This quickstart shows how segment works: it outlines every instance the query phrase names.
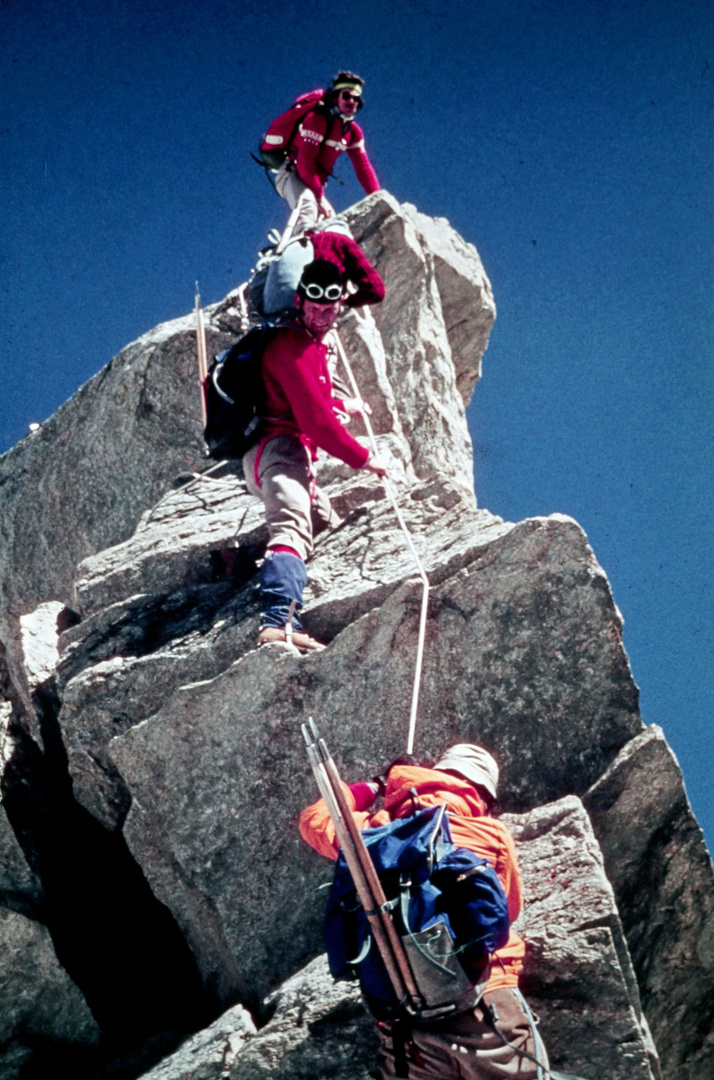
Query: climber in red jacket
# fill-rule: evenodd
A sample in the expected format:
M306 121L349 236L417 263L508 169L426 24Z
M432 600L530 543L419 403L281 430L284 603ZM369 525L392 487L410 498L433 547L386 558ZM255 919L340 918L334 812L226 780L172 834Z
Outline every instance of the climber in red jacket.
M334 211L325 196L325 186L341 153L347 152L359 181L366 193L370 194L379 190L380 185L365 149L363 131L354 118L363 104L362 97L364 80L354 73L340 71L325 96L324 104L310 111L300 123L288 158L278 171L275 181L276 189L288 202L292 210L299 207L292 229L293 236L302 234L315 226L320 218L333 216Z
M314 533L340 522L326 494L317 486L311 469L319 447L355 469L363 468L383 477L387 471L384 462L364 447L343 427L334 410L355 416L365 404L352 399L336 399L327 363L328 349L323 340L339 315L345 294L346 275L334 261L314 260L303 270L296 297L298 316L294 323L277 330L262 358L262 371L265 390L261 439L243 458L246 485L251 493L263 499L269 533L268 550L261 569L261 620L258 645L289 641L300 650L315 650L323 647L304 631L298 617L308 576L304 564L312 550Z
M548 1057L528 1008L517 986L525 952L524 941L512 930L507 944L492 955L490 976L482 999L476 1007L436 1022L411 1024L405 1043L409 1080L532 1080L548 1076ZM507 898L511 922L517 918L522 904L521 880L513 840L505 826L489 812L496 798L499 769L493 757L480 747L464 743L450 748L432 769L421 767L404 757L391 765L384 781L384 801L382 810L369 813L380 787L376 782L355 783L345 790L360 829L383 825L413 813L413 791L422 808L446 803L453 842L488 860L497 872ZM302 812L299 823L301 836L321 854L336 861L339 848L326 805L322 799ZM396 1077L394 1033L390 1024L380 1022L382 1080ZM494 1023L510 1047L494 1030Z

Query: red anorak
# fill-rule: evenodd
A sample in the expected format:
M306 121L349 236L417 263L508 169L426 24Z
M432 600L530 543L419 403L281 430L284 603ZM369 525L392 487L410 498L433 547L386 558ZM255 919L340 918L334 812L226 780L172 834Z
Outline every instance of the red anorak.
M446 802L453 842L488 860L497 872L508 901L509 917L512 923L517 918L522 906L522 888L514 842L506 827L497 819L483 813L483 802L472 785L458 777L441 771L411 766L394 766L389 772L383 809L375 813L355 810L355 797L345 784L346 795L360 829L384 825L397 818L408 816L414 809L409 789L415 788L422 808ZM334 828L324 801L320 800L301 813L299 826L301 837L322 855L336 861L339 849ZM517 985L525 951L524 941L512 929L507 944L493 954L491 975L485 992Z
M343 403L334 397L327 362L327 347L297 325L278 331L266 349L261 363L265 389L264 432L263 442L277 435L295 435L305 444L314 461L318 447L354 468L363 468L369 457L369 450L361 445L341 424L334 412L335 408L343 409Z
M358 124L319 110L310 113L299 126L290 155L300 179L314 194L319 201L323 195L325 184L340 154L347 151L353 165L357 178L367 194L378 191L380 186L365 149L363 133Z

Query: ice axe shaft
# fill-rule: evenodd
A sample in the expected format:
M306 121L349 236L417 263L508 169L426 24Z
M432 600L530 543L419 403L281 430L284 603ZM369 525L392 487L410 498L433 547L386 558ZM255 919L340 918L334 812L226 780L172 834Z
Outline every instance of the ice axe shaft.
M197 350L199 380L201 395L202 416L204 428L207 420L206 395L206 384L208 372L205 330L198 283L196 281L195 290L195 303Z
M399 969L394 959L381 917L363 871L358 857L352 845L345 821L341 814L317 746L311 742L304 725L302 731L307 744L308 757L320 791L335 829L338 841L342 849L360 901L365 912L376 943L384 960L387 971L395 993L400 1001L406 998L406 990Z
M360 901L364 910L396 995L401 1002L407 998L412 1006L418 1006L420 998L403 945L396 931L384 892L366 846L347 802L337 768L311 717L306 725L301 725L314 775L332 821Z

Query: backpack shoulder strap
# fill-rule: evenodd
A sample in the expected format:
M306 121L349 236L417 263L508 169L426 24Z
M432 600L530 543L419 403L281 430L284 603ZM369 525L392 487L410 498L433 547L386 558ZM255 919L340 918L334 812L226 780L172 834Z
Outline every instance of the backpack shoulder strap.
M289 154L300 126L307 117L315 113L325 114L328 121L326 131L321 142L324 142L329 133L330 125L329 120L330 114L326 107L324 96L298 116L293 127L290 135L285 145L285 152Z

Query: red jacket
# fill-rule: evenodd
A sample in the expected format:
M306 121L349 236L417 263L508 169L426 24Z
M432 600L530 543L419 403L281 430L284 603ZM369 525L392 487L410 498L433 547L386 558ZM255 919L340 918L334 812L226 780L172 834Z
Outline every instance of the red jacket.
M364 467L370 452L351 436L335 415L334 408L341 408L343 403L333 397L331 381L328 370L326 345L318 342L305 330L297 326L279 329L266 349L262 361L262 371L265 390L265 409L261 410L265 419L265 440L281 434L298 435L315 459L318 447L354 468Z
M323 196L325 182L332 173L336 160L342 152L347 152L352 162L357 177L366 193L371 194L381 188L365 150L363 133L358 124L319 110L308 114L299 127L289 156L295 163L298 176L315 195L318 200Z
M456 776L435 770L409 766L395 766L389 772L383 810L373 813L355 811L355 797L346 787L347 798L353 808L355 820L361 829L381 825L412 813L411 787L416 789L422 807L447 803L453 842L488 860L496 870L507 897L510 921L515 921L522 907L522 888L514 842L506 827L498 820L483 813L483 804L472 785ZM339 849L334 829L325 805L322 799L302 812L299 823L300 835L320 854L336 861ZM509 940L504 947L493 954L492 970L485 992L517 985L525 951L524 941L512 929Z
M346 276L348 280L357 286L357 292L349 295L345 301L345 306L352 307L381 302L385 295L385 288L382 278L366 257L357 243L348 235L332 231L328 229L308 233L313 247L314 258L335 263Z

